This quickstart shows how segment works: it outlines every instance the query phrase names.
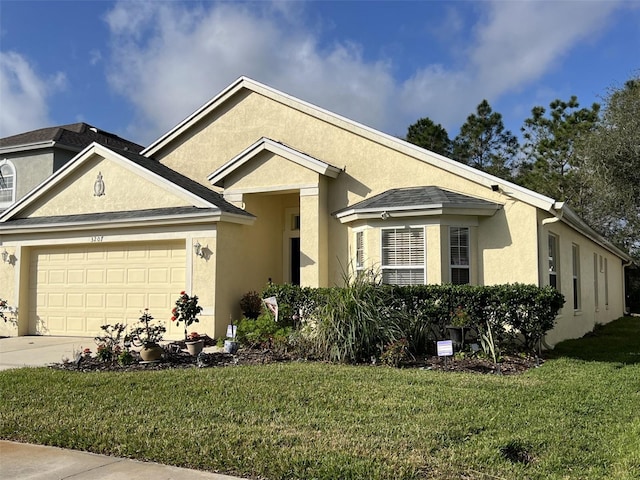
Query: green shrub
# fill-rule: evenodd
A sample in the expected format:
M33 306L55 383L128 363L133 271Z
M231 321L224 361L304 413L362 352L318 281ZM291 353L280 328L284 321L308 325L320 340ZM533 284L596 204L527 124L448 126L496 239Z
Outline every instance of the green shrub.
M259 346L266 347L272 347L277 343L280 348L284 348L291 331L291 327L283 327L276 322L271 314L267 313L263 313L257 319L243 318L238 324L236 337L238 342L244 345L254 348Z
M306 326L302 332L307 341L313 345L313 354L332 361L362 361L381 354L384 346L400 338L406 338L410 352L417 354L432 352L435 341L446 337L446 327L458 312L463 312L472 330L479 335L486 334L489 328L494 349L503 351L517 344L517 348L534 349L542 338L553 326L558 312L564 303L564 297L553 288L519 284L487 286L455 285L450 284L407 286L380 285L365 277L358 277L344 288L316 289L291 285L269 285L263 296L275 296L278 302L280 322L287 325Z

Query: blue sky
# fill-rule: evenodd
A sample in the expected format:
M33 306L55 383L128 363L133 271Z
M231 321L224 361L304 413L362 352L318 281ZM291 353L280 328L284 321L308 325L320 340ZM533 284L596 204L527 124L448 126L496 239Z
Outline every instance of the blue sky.
M145 145L156 139L243 74L292 95L393 135L404 136L409 125L424 116L444 125L453 139L467 116L485 97L504 118L506 125L516 133L533 107L577 95L581 105L587 106L640 71L640 2L611 0L519 1L309 2L188 2L28 1L0 0L0 133L2 137L43 127L83 121Z

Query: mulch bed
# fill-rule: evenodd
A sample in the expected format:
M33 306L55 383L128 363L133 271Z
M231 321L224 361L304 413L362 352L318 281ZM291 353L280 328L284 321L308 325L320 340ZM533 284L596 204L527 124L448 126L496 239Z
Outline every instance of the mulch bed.
M136 352L132 352L135 360L131 365L120 365L117 361L107 362L102 361L92 356L83 356L79 361L69 361L50 365L53 369L88 372L93 371L134 371L157 370L192 368L210 368L229 367L243 365L258 365L282 362L301 361L308 360L267 349L252 349L242 348L234 355L222 352L208 353L203 352L197 357L191 356L184 349L184 342L176 342L166 347L164 359L159 362L141 362ZM400 368L411 368L438 371L509 375L518 374L543 364L544 360L533 356L503 355L501 362L496 365L491 361L473 356L464 358L428 356L413 359L402 364ZM206 342L205 345L212 346L213 342Z

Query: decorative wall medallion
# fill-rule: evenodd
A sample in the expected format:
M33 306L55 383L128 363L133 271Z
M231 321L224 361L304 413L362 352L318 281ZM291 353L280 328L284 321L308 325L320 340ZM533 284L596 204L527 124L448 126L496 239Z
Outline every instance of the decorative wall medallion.
M94 196L103 196L105 193L105 185L100 171L99 173L96 180L94 184Z

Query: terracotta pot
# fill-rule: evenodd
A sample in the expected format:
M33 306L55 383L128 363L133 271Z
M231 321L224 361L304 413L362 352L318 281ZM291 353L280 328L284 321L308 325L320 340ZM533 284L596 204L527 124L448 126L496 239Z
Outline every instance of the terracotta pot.
M149 344L142 347L140 351L140 356L143 361L157 361L161 359L164 351L159 345L155 344Z
M197 356L203 349L204 344L204 340L200 339L201 340L193 341L187 341L186 344L187 349L190 355L195 356Z

